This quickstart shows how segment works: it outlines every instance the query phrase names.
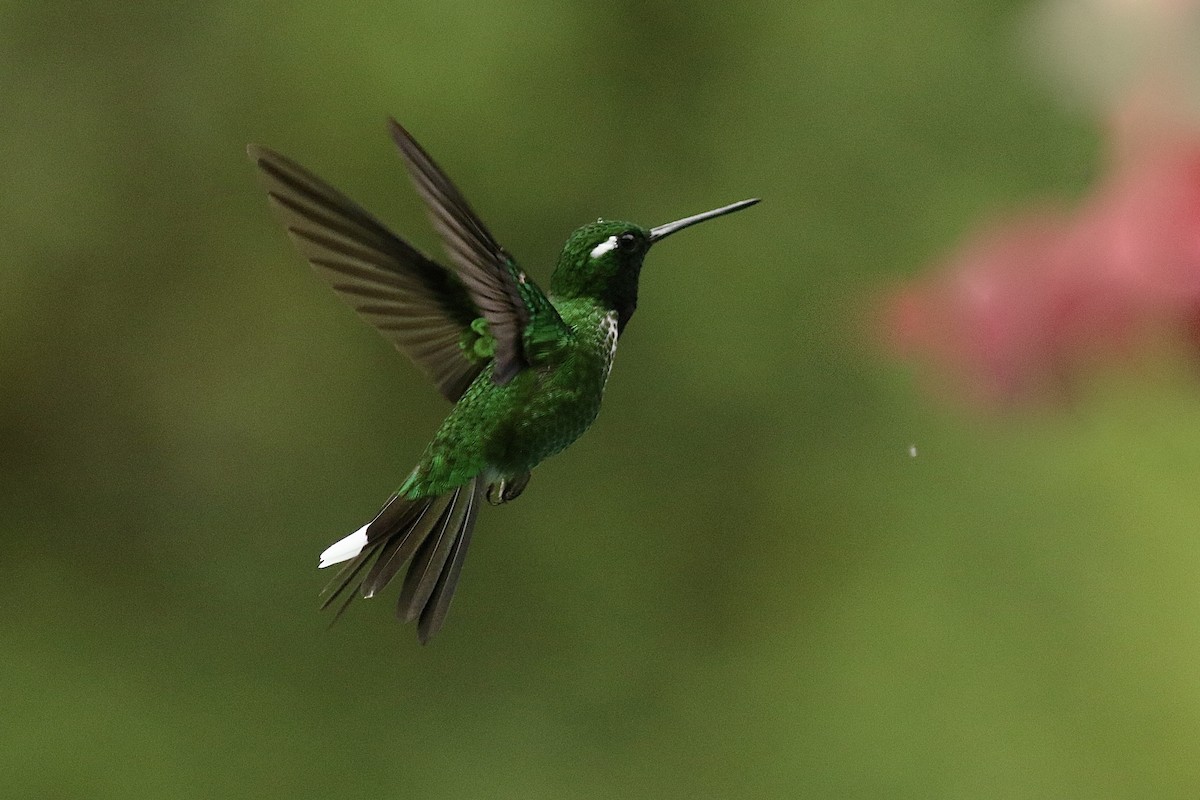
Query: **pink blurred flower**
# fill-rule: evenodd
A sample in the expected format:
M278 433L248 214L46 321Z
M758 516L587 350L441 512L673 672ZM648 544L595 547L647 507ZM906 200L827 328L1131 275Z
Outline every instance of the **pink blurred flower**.
M1080 366L1110 354L1128 354L1134 345L1164 332L1196 344L1200 323L1200 136L1119 169L1071 214L1049 209L1034 210L975 234L941 271L895 293L886 303L885 329L892 346L903 356L925 354L953 368L974 399L1008 401L1063 388Z
M1200 350L1200 126L1182 101L1183 76L1164 73L1159 62L1138 77L1137 90L1127 83L1124 98L1108 116L1111 150L1111 171L1073 211L1037 207L1008 220L989 223L933 274L895 292L885 301L884 332L891 347L903 357L925 356L949 369L971 400L1004 403L1049 394L1061 395L1079 369L1098 360L1131 355L1142 345L1165 336ZM1161 2L1140 7L1151 13L1178 15L1198 4ZM1131 7L1122 3L1093 1L1082 6L1115 8L1127 15Z

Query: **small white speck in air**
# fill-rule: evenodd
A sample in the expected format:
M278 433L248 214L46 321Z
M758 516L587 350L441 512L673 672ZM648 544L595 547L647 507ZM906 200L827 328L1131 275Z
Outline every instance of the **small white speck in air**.
M352 534L338 541L325 550L320 557L319 568L324 568L350 559L359 555L367 544L367 524Z
M614 249L617 245L617 236L613 235L601 243L594 247L590 254L593 259L598 258Z
M910 458L915 458L918 454L917 446L914 444L910 444L908 448L908 454Z
M527 282L527 278L526 274L521 270L518 274L518 280L521 285L525 285Z

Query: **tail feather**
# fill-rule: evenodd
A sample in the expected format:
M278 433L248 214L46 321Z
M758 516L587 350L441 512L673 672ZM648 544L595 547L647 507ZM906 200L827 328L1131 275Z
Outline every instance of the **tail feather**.
M416 619L427 605L435 587L438 577L446 566L454 544L460 537L464 521L472 506L469 498L475 488L471 486L455 490L446 509L436 525L417 551L402 586L397 607L397 615L407 622Z
M418 623L418 637L422 643L426 642L441 628L446 616L457 584L473 530L473 523L480 497L482 485L477 483L475 489L467 499L471 506L466 512L468 520L453 545L447 564L440 572L431 596L420 615Z
M328 595L321 606L321 610L328 608L353 582L355 578L369 562L369 558L360 556L353 561L345 565L325 588L322 593ZM345 612L355 596L355 591L347 592L345 599L336 612L331 625L339 619Z
M369 598L385 587L407 562L411 561L400 595L397 614L406 621L418 619L418 638L424 644L440 629L449 607L473 529L483 487L482 481L477 476L467 484L441 496L412 500L393 495L374 519L360 530L326 550L321 561L322 567L345 560L345 564L327 587L323 610L345 593L345 599L333 619L340 618L357 593ZM364 569L373 562L371 569L360 579Z
M437 497L427 504L417 506L417 513L410 520L410 516L403 517L405 527L394 535L386 536L374 565L365 579L361 588L364 599L371 597L387 585L424 541L437 524L450 497Z

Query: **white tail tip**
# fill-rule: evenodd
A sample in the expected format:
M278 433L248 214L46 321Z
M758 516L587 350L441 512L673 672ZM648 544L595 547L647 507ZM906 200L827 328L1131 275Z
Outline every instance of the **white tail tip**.
M329 547L321 554L319 568L323 568L352 559L360 554L367 544L367 524L352 534L340 540Z

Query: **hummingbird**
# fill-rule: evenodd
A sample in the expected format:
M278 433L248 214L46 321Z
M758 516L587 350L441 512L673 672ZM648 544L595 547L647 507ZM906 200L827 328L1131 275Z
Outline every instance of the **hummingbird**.
M454 268L447 269L396 235L363 208L301 166L264 146L247 146L270 200L299 252L336 294L429 376L453 407L412 471L371 520L320 554L319 568L344 564L327 588L323 610L344 596L335 620L357 595L375 596L408 564L397 603L397 616L405 622L417 621L418 640L425 645L444 624L482 502L500 506L521 495L536 464L571 445L596 419L618 342L637 306L639 274L648 249L681 229L752 206L759 199L748 199L651 228L623 221L600 219L574 230L563 245L546 294L502 246L440 167L402 126L391 118L388 128Z

